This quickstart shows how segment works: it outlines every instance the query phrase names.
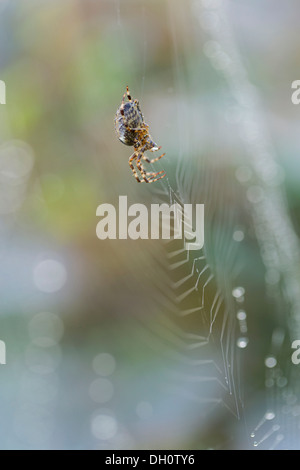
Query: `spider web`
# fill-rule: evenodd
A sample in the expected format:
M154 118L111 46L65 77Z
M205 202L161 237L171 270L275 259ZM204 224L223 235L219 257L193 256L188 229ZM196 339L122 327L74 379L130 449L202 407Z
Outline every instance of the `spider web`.
M299 282L299 242L288 215L289 211L280 184L280 167L276 164L275 154L265 126L258 93L247 77L247 73L235 42L228 18L228 3L220 2L201 2L194 1L194 13L212 38L203 46L207 56L223 76L237 105L243 110L240 122L240 132L247 156L247 161L254 175L250 184L246 185L247 196L250 203L250 211L263 262L266 272L265 277L270 298L277 297L281 309L285 303L285 309L278 311L273 304L274 312L282 326L274 329L271 341L271 354L265 359L266 373L267 403L269 407L251 435L254 447L263 446L272 449L282 445L288 447L297 445L294 428L298 421L296 409L288 408L287 403L295 405L297 400L295 393L300 385L295 380L294 373L290 374L287 359L282 352L285 337L299 337L299 312L300 300L299 291L296 287ZM282 318L282 313L288 311L288 317ZM286 419L286 414L295 416ZM273 423L267 427L268 422Z
M182 207L186 203L205 204L205 247L199 252L188 251L184 243L173 240L165 246L165 254L154 255L165 283L156 283L156 296L163 312L155 325L145 325L165 342L167 337L174 366L170 365L170 386L167 392L186 398L204 419L199 426L200 438L208 447L225 448L233 446L274 449L297 446L294 429L298 422L294 405L297 401L298 382L291 371L287 352L290 338L299 338L299 325L298 316L300 299L295 280L299 278L299 243L289 218L287 205L281 187L281 169L277 164L259 103L259 94L248 78L230 25L227 2L196 0L191 3L192 14L198 22L200 34L194 45L206 58L222 83L222 100L231 105L236 115L240 114L242 118L233 120L245 158L236 169L234 178L219 156L208 154L201 133L195 123L205 119L194 107L187 97L193 95L199 97L194 71L186 65L185 58L179 52L180 46L177 31L182 30L182 11L177 12L171 2L167 2L169 24L173 43L174 80L177 96L177 154L176 179L171 182L166 179L156 186L153 201L177 203ZM247 353L249 345L256 342L248 327L248 318L252 313L247 306L247 296L255 295L252 284L248 289L241 243L252 228L265 273L265 291L269 299L277 299L272 306L272 320L268 337L269 351L255 357L261 370L265 369L265 395L247 410L249 379L243 370L252 358ZM227 435L212 439L207 431L211 419L217 419L225 429L233 429L242 435L233 444ZM145 61L141 88L145 86ZM289 311L289 318L281 316L281 311ZM143 46L146 54L148 41L144 37ZM203 48L200 37L203 33L205 37ZM267 308L262 299L261 308Z

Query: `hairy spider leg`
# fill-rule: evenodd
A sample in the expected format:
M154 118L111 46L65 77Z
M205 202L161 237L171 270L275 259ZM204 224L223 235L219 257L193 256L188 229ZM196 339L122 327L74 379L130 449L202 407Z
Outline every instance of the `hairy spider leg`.
M150 182L147 177L146 173L140 161L140 160L137 159L136 161L137 167L139 170L141 174L142 180L147 183L149 183Z
M157 172L150 171L152 172L150 172L146 171L141 161L141 158L143 158L143 156L138 157L136 162L139 169L141 172L140 167L141 167L144 173L148 176L156 176L164 173L164 170Z
M151 183L152 183L157 181L165 177L166 175L166 173L162 174L164 175L158 177L154 177L154 174L153 177L147 179L149 180L146 182ZM158 172L157 175L159 174Z
M126 93L129 101L131 102L132 100L129 90L129 88L130 87L126 86Z
M137 182L142 183L142 182L151 183L156 181L164 177L166 175L165 174L157 178L155 178L161 174L161 173L165 173L163 171L156 173L152 172L146 173L144 169L140 160L142 155L142 154L137 155L136 152L130 157L129 162L129 164L132 171L137 181ZM141 179L140 179L134 166L133 163L134 160L136 160L137 167L141 174ZM148 175L150 175L150 178L147 178Z
M157 161L163 157L164 155L165 157L165 153L164 153L158 157L153 159L148 159L144 154L142 158L147 162L151 164ZM157 148L152 150L151 148L150 151L155 152L153 151L157 151L161 149L161 146Z
M123 117L124 117L124 109L125 103L126 93L124 93L122 99L121 105L120 108L120 112Z
M143 180L140 180L140 179L134 166L132 162L137 158L136 152L135 151L129 159L129 165L132 171L134 176L136 179L138 183L143 182Z
M141 158L145 149L144 145L140 150L139 152L136 156L136 163L137 167L140 172L142 179L147 183L149 182L144 168L141 162Z
M142 164L141 159L143 156L143 152L141 151L138 155L136 160L137 166L145 182L151 183L158 180L163 178L165 176L165 172L164 171L156 172L146 172ZM155 178L160 175L163 175L158 178ZM147 177L150 176L150 178Z

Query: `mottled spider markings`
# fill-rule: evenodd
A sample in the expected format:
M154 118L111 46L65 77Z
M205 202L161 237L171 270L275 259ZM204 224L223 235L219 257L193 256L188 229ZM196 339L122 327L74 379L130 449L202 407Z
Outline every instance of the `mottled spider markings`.
M152 183L161 179L167 174L163 171L157 172L146 172L141 160L144 160L151 164L157 161L165 155L165 153L156 158L152 159L147 158L144 154L147 150L153 152L161 149L153 140L149 132L149 126L144 122L144 118L140 108L138 100L133 100L127 87L127 91L123 96L121 105L118 109L115 116L115 128L118 138L123 144L134 147L134 152L129 159L129 165L137 181L140 182ZM137 168L137 171L133 164L134 160L136 164ZM127 94L128 102L125 103L126 96Z

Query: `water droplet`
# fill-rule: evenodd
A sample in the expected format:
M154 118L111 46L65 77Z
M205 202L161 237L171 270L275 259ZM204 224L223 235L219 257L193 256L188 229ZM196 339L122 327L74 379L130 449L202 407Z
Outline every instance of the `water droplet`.
M237 287L233 289L232 293L233 297L237 299L243 296L244 296L245 292L245 289L242 287Z
M265 382L265 384L266 388L270 388L274 386L274 382L275 383L273 379L269 378L271 379L267 379Z
M237 342L237 346L242 349L246 348L248 344L249 340L247 337L240 337L242 338L238 338Z
M244 232L241 230L236 230L235 232L234 230L233 236L233 240L239 242L243 241L244 239Z
M21 181L28 176L32 169L34 161L33 153L31 148L23 142L19 141L12 141L8 142L1 146L0 151L0 183L8 183L12 185L20 184L20 180Z
M287 378L283 377L279 377L277 380L277 382L276 382L278 387L281 388L285 387L287 384L288 383Z
M277 365L277 361L275 357L274 356L270 356L265 359L265 364L267 368L273 368Z
M241 321L247 320L246 319L247 316L245 311L241 310L240 309L237 313L237 319Z
M103 440L111 439L113 437L117 434L118 426L116 419L114 417L107 414L99 414L92 418L91 425L91 430L93 435L97 438Z
M67 275L65 267L62 263L52 259L47 259L42 261L34 268L33 277L34 283L39 290L43 292L49 293L53 293L59 291L64 285L67 279Z

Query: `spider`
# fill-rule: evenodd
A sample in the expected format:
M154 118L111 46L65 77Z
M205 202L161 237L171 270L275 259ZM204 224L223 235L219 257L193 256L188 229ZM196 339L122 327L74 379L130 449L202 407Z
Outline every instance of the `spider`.
M149 126L144 122L144 118L140 108L138 99L133 100L131 97L128 86L126 86L127 91L123 96L121 105L118 109L115 116L115 128L118 138L123 144L134 147L134 152L129 159L129 165L137 181L140 182L152 183L161 179L167 174L163 171L155 172L146 172L141 160L144 160L151 164L157 161L165 155L165 153L156 158L152 159L147 158L144 153L148 150L152 152L160 150L162 148L157 146L149 133ZM135 160L139 175L133 164ZM125 103L126 94L129 101Z

